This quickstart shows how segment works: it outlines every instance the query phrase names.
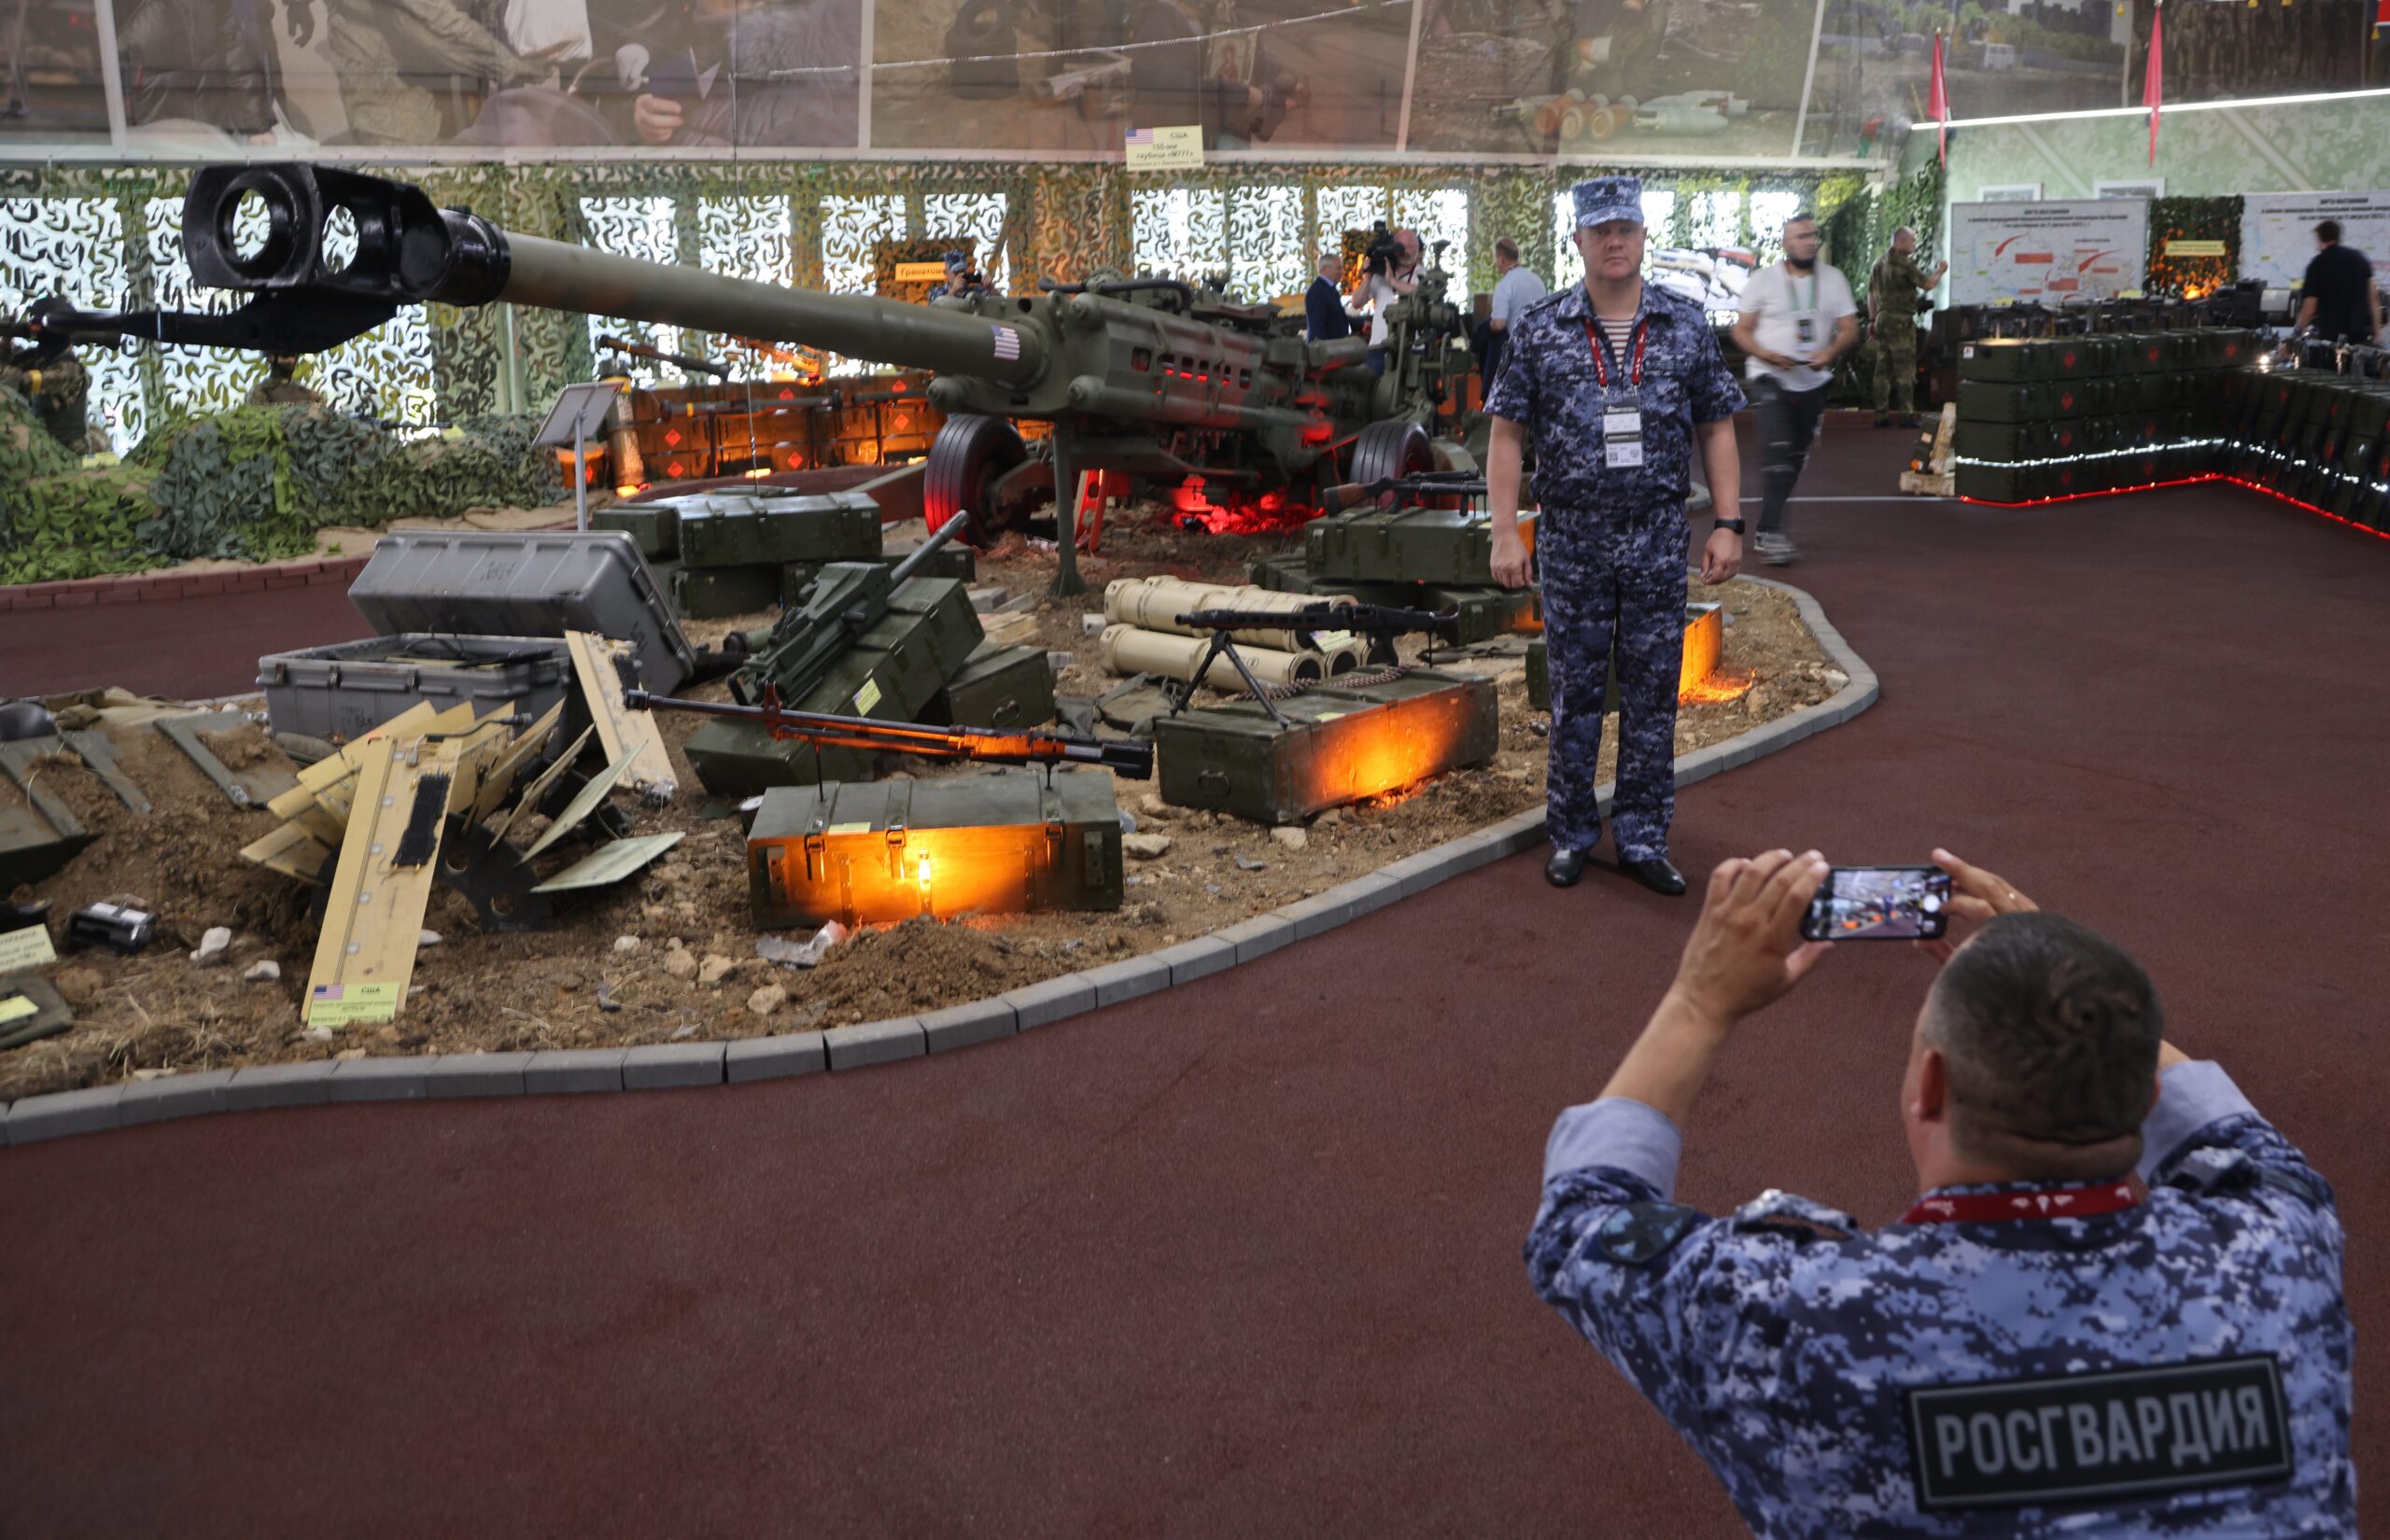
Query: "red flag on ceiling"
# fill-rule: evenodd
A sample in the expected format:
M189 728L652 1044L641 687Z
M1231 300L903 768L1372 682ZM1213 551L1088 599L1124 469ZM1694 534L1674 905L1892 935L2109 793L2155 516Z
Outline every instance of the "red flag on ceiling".
M2154 167L2162 98L2162 1L2154 10L2145 73L2144 104L2149 110L2149 162Z
M1937 151L1940 163L1947 167L1947 126L1949 117L1944 58L1944 40L1941 33L1937 31L1933 39L1929 103L1929 112L1937 124Z

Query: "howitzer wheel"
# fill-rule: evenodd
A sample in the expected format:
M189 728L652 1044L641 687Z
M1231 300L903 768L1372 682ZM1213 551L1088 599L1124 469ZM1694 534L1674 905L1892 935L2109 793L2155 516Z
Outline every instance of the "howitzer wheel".
M967 413L949 415L933 444L927 462L923 490L924 523L933 534L960 511L973 515L963 538L972 546L987 549L1011 522L992 489L998 478L1028 459L1028 449L1012 425L1003 418Z
M1358 483L1430 472L1436 468L1432 445L1425 427L1411 421L1385 421L1368 425L1357 438L1352 453L1349 481ZM1393 506L1398 497L1391 493L1381 496L1380 506Z

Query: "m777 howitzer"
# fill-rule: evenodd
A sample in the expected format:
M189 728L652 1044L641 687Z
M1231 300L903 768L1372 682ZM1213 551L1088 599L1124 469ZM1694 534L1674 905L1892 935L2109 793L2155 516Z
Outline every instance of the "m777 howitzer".
M678 710L748 722L766 730L775 739L801 741L822 746L1014 765L1098 765L1133 779L1150 779L1155 755L1149 743L962 726L937 726L782 709L771 693L756 706L698 701L653 694L635 689L625 692L625 704L632 709Z
M977 539L1020 525L1050 490L1061 512L1059 591L1077 593L1074 495L1081 470L1113 470L1172 486L1201 478L1215 503L1280 501L1309 509L1321 486L1463 463L1455 445L1438 450L1428 432L1468 361L1460 316L1434 269L1389 314L1383 372L1372 371L1365 338L1310 343L1272 312L1200 302L1189 286L1168 278L1045 287L1035 297L978 293L921 305L860 296L820 294L638 259L505 231L467 210L437 208L417 186L300 162L204 167L194 173L183 211L183 240L194 284L254 296L231 315L156 312L74 316L80 331L279 353L330 349L388 320L401 306L434 301L468 307L501 301L808 347L896 367L935 371L929 399L949 416L926 466L925 510L933 525L965 508L978 514ZM328 255L327 220L353 226L356 250L344 263ZM1053 428L1034 456L1006 418L1049 422ZM236 212L261 210L267 234L246 244L235 236Z

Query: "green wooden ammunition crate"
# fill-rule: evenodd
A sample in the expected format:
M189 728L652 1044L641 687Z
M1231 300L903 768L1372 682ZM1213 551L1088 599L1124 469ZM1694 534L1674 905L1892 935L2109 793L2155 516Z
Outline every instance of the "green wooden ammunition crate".
M1418 607L1422 587L1413 583L1372 583L1337 582L1311 576L1303 553L1297 552L1255 558L1248 564L1248 581L1252 585L1276 592L1351 596L1357 602L1400 608Z
M2190 351L2186 340L2192 334L2185 332L2150 332L2124 336L2115 339L2120 350L2119 370L2126 374L2170 372L2185 367L2183 360Z
M2372 383L2359 389L2351 407L2349 422L2352 432L2366 437L2378 437L2390 427L2390 386Z
M681 562L658 564L655 569L677 615L685 620L713 619L770 611L780 598L778 568L768 566L691 567Z
M1054 720L1054 670L1045 649L1030 645L1003 647L984 642L928 704L920 720L932 724L1004 728L1033 726Z
M1005 771L927 779L899 777L878 783L827 782L818 788L782 787L765 792L747 840L752 915L759 928L893 923L916 917L1038 911L1107 911L1120 908L1124 888L1120 821L1112 777L1102 770Z
M1305 567L1312 579L1342 584L1359 582L1411 582L1465 586L1491 585L1491 516L1465 510L1404 508L1391 511L1362 511L1313 521L1305 532Z
M2129 396L2120 396L2118 406L2120 411L2159 411L2172 410L2187 403L2192 398L2192 392L2186 383L2200 378L2176 371L2150 371L2134 377L2134 387Z
M915 578L903 584L881 617L805 700L782 703L792 709L911 721L984 640L979 621L963 583L949 579ZM710 795L743 797L774 786L812 784L817 773L829 779L870 779L873 755L862 750L830 748L818 750L801 741L778 741L754 723L714 719L700 725L684 745L693 770Z
M721 567L878 559L881 554L881 526L877 505L870 498L847 493L793 497L723 496L691 499L681 511L678 534L681 560L688 567Z
M966 582L976 581L976 556L973 548L958 539L950 541L931 555L916 576L948 578ZM886 552L874 558L892 566L901 561L906 552Z
M1161 796L1174 805L1227 812L1265 824L1286 824L1325 809L1394 791L1444 772L1486 762L1497 749L1497 709L1494 684L1422 669L1385 684L1350 689L1317 687L1276 703L1289 724L1281 728L1258 702L1245 699L1154 720Z
M1416 607L1437 613L1457 611L1457 620L1439 632L1439 639L1446 645L1465 646L1501 636L1540 633L1543 623L1538 595L1531 589L1430 586L1420 591Z
M1980 339L1961 345L1958 370L1960 380L2015 383L2048 378L2052 361L2047 343L2022 339Z
M2043 383L2009 383L1961 380L1957 393L1958 417L1961 422L2023 423L2046 421L2053 415L2050 403L2053 386Z
M597 530L614 530L628 534L651 564L678 556L678 505L671 503L629 503L602 509L590 513L590 526Z
M2044 377L2056 381L2078 381L2109 372L2113 366L2113 351L2099 339L2074 337L2053 339L2047 343L2047 361Z

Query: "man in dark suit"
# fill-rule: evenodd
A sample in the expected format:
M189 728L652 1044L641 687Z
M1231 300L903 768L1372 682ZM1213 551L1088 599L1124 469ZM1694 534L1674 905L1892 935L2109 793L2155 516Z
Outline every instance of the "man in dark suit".
M1314 280L1306 292L1307 339L1313 342L1338 340L1352 335L1353 327L1338 280L1343 270L1340 254L1329 252L1320 256Z

